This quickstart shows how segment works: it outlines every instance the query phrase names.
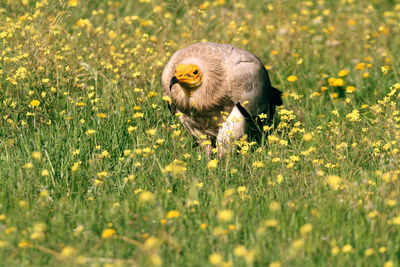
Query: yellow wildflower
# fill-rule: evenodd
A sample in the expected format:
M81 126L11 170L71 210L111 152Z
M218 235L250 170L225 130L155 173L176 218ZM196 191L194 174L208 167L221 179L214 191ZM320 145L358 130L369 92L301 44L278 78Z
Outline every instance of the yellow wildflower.
M181 175L185 173L187 169L185 163L179 160L174 160L171 164L167 165L163 170L164 173L169 173L177 175Z
M291 245L292 248L295 249L299 249L304 246L304 239L298 239L294 241L293 241Z
M142 191L144 192L140 193L139 197L139 201L143 203L150 202L154 201L154 194L148 191Z
M72 173L73 172L76 172L78 170L79 166L81 163L80 161L76 162L75 162L71 168Z
M28 241L21 241L23 242L19 242L18 245L19 248L27 248L31 246L31 243Z
M338 76L341 77L345 77L349 72L349 70L341 70L340 72L339 70Z
M304 133L303 138L304 141L311 141L313 137L312 134L308 133Z
M172 210L167 213L167 218L170 219L176 218L180 216L180 215L179 211L175 210Z
M340 248L337 246L333 247L331 250L331 254L335 256L336 255L340 253Z
M9 245L9 242L7 241L0 240L0 248L3 248Z
M262 162L260 161L256 161L252 163L252 167L256 169L260 168L264 168L265 166L266 165Z
M98 113L97 116L98 118L102 118L103 119L107 117L108 116L104 113Z
M115 39L117 35L114 31L110 31L108 34L110 39Z
M166 96L166 95L162 97L162 100L168 102L170 105L172 103L172 99L168 96Z
M32 152L32 158L35 160L40 160L42 156L40 152L36 151Z
M344 81L341 79L339 78L334 80L333 86L338 87L340 87L344 85Z
M223 263L223 258L221 254L217 253L214 253L209 256L209 261L211 265L221 265L222 261Z
M96 130L92 129L90 129L86 131L86 135L88 136L92 135L96 133Z
M366 65L364 62L360 62L362 63L358 63L355 68L357 69L355 70L364 70Z
M365 250L364 254L367 258L368 257L374 254L375 252L376 251L372 248L369 248Z
M312 225L310 223L306 223L308 224L304 224L301 228L300 226L300 233L301 235L305 235L312 231Z
M280 261L274 261L270 263L269 266L270 267L281 267L281 265Z
M281 184L283 180L283 176L280 174L278 174L276 181L278 184Z
M97 177L101 179L102 178L106 177L108 174L108 172L105 171L97 173Z
M28 169L32 168L33 167L33 163L31 162L26 163L24 166L23 164L23 168Z
M400 225L400 216L396 216L398 217L393 218L391 221L392 224L396 225Z
M352 93L356 91L356 88L353 86L347 86L346 89L346 93Z
M153 136L156 134L156 130L154 129L150 129L146 131L147 134Z
M144 117L144 113L138 112L134 114L133 117L133 118L137 119L138 118L143 118Z
M331 175L326 178L327 183L331 186L333 190L338 190L341 182L341 178L337 176L333 175Z
M31 106L34 107L38 107L40 105L40 101L38 100L32 100L30 103Z
M76 7L78 3L78 0L69 0L68 2L68 6L71 7Z
M128 129L128 133L131 133L137 129L137 127L131 126L129 126Z
M239 245L235 247L234 252L235 255L240 257L244 257L247 253L247 249L242 245Z
M219 221L223 222L227 222L231 220L233 217L233 212L230 210L225 209L220 211L219 211L217 216Z
M387 74L389 72L390 68L390 66L383 66L382 65L381 70L383 74Z
M342 251L344 253L349 253L354 251L354 249L351 245L347 244L348 245L343 246Z
M102 234L102 238L111 238L116 234L116 230L109 228L104 230L103 230Z
M210 2L208 1L206 1L202 3L199 7L199 9L206 9L210 6Z
M360 115L358 110L356 109L355 108L352 112L347 114L346 117L349 121L353 122L360 121Z
M269 204L269 208L271 212L272 211L275 212L280 210L281 208L281 206L279 202L273 201Z
M70 246L67 246L63 248L58 257L60 258L58 259L65 260L70 260L71 256L75 255L77 251L76 249Z
M218 164L218 160L216 159L214 159L212 160L207 163L207 167L210 169L216 169L216 168Z

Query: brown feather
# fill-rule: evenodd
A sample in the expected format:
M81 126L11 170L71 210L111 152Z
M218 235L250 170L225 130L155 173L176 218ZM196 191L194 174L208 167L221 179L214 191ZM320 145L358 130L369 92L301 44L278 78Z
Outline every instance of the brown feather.
M239 49L227 44L207 43L197 43L177 51L166 65L162 74L162 85L164 94L170 96L174 110L184 113L180 118L183 125L198 138L199 133L204 133L211 137L216 137L221 124L232 110L236 103L241 103L251 116L256 116L262 112L271 113L279 102L280 98L272 88L267 72L260 60L249 52ZM190 94L178 82L169 89L169 84L175 73L176 66L180 64L194 64L198 66L203 74L203 83Z

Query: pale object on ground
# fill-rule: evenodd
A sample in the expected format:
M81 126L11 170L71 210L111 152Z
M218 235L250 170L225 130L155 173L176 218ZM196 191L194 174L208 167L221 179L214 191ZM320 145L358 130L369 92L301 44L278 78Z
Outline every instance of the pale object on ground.
M162 74L162 83L163 93L171 98L170 109L173 113L183 113L179 117L184 127L200 140L203 134L217 145L221 156L229 145L254 128L259 126L260 120L255 117L262 113L267 115L266 121L271 122L274 115L275 106L282 104L281 92L271 86L267 71L261 61L250 52L234 47L228 44L208 43L196 43L180 50L175 53L165 67Z

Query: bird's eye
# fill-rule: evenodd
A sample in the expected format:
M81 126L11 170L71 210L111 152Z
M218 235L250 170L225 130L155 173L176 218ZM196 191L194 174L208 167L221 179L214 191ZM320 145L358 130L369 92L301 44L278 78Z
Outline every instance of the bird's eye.
M198 74L198 71L196 69L193 73L194 75Z

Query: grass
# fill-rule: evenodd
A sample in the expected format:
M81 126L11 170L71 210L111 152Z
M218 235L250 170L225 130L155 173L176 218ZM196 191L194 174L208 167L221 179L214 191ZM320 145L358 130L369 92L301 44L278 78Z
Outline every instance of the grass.
M39 1L19 0L0 2L0 257L2 266L84 265L183 266L397 266L400 262L399 158L400 116L399 97L400 1L273 1L157 1ZM267 65L273 85L284 92L284 106L278 109L279 123L260 145L241 140L236 152L221 159L210 159L168 110L162 98L160 74L173 52L192 43L205 40L229 43L253 52Z

